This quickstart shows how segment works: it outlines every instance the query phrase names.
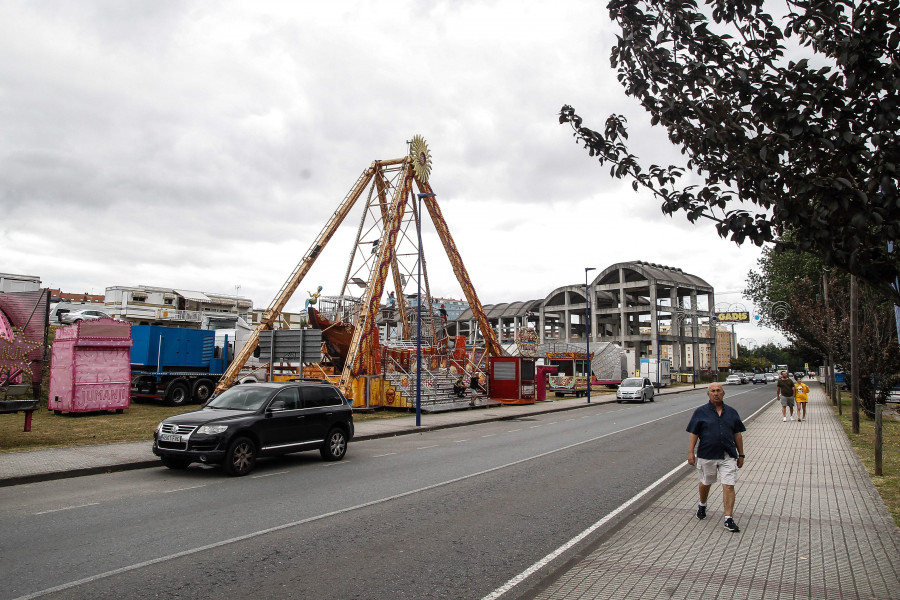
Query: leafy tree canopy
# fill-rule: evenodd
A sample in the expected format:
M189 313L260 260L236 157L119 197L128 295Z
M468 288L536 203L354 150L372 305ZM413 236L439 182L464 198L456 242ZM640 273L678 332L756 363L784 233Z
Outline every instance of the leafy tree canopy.
M900 274L900 259L888 251L887 243L900 239L900 200L897 183L900 154L900 4L894 0L786 0L786 14L773 16L764 8L765 0L706 0L701 7L695 0L611 0L607 5L611 18L622 29L610 59L627 94L636 98L651 115L651 124L665 126L669 138L686 158L686 166L642 166L626 145L628 136L625 117L614 114L607 119L602 133L586 127L571 105L561 108L560 123L569 123L592 157L611 165L611 176L630 179L636 191L642 185L662 200L662 212L671 215L682 210L691 223L703 218L714 220L719 235L740 244L774 242L777 249L792 248L812 252L829 265L854 273L900 302L900 294L890 286ZM682 185L687 170L694 171L704 180L700 185Z

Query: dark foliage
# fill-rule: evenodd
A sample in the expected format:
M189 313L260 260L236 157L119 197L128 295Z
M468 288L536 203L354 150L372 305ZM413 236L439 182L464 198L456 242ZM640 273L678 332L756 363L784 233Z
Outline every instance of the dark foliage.
M701 7L693 0L611 0L607 5L611 18L622 29L610 60L627 94L639 100L651 116L651 124L664 126L672 143L679 147L686 160L685 166L641 166L638 158L628 152L626 120L620 115L609 116L602 132L587 128L571 106L561 108L560 123L570 123L576 137L601 164L609 163L612 177L632 179L633 188L648 188L662 200L662 212L670 216L682 210L690 222L712 218L719 234L741 244L748 240L758 245L773 241L779 250L788 247L812 252L828 264L855 274L900 303L900 294L892 286L900 272L900 261L886 243L900 239L900 197L896 186L900 161L900 4L895 0L787 0L785 14L776 18L764 10L764 0L707 0ZM704 179L702 185L679 185L687 170L695 171Z

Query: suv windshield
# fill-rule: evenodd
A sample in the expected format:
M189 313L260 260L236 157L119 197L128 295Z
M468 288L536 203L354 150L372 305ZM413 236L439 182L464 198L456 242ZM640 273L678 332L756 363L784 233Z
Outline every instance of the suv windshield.
M255 411L259 409L270 395L272 389L264 388L256 388L240 386L236 386L225 391L207 404L207 407L214 408Z
M623 387L643 387L643 380L638 378L630 378L624 380L621 385Z

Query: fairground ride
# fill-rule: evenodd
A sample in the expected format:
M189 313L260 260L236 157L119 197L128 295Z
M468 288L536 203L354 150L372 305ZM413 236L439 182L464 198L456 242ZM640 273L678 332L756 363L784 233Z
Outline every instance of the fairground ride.
M216 388L217 393L229 387L258 345L260 332L274 329L281 313L323 250L361 197L367 198L338 300L328 316L337 325L346 326L350 340L345 356L331 356L331 372L319 368L322 375L328 375L358 407L364 394L368 403L370 392L365 381L395 370L380 342L379 324L387 329L388 343L396 348L409 347L416 339L414 307L406 302L410 297L422 305L422 345L426 346L430 362L450 371L448 362L436 359L435 354L449 346L442 327L435 323L424 255L420 250L422 220L418 210L424 204L483 337L484 346L477 361L474 347L465 364L453 369L451 374L471 376L489 356L502 356L503 352L488 321L429 182L432 156L425 140L417 134L409 144L409 151L405 157L389 160L376 160L363 172L277 294L248 340L232 362ZM389 276L395 304L382 309L381 302ZM385 403L394 406L394 391L381 387L378 393L391 396ZM399 369L412 374L408 351ZM454 347L456 361L462 357L458 342ZM391 352L392 360L404 353ZM424 286L417 285L420 272Z

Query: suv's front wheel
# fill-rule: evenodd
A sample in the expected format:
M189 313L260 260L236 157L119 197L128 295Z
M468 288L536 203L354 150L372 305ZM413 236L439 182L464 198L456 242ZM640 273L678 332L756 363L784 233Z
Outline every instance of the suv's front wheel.
M239 437L231 443L225 457L224 466L226 473L232 476L243 476L247 474L254 468L257 456L257 450L256 445L250 438L244 437Z
M347 437L343 430L338 428L334 428L329 431L324 444L320 450L321 455L324 460L333 461L341 460L345 456L347 449Z

